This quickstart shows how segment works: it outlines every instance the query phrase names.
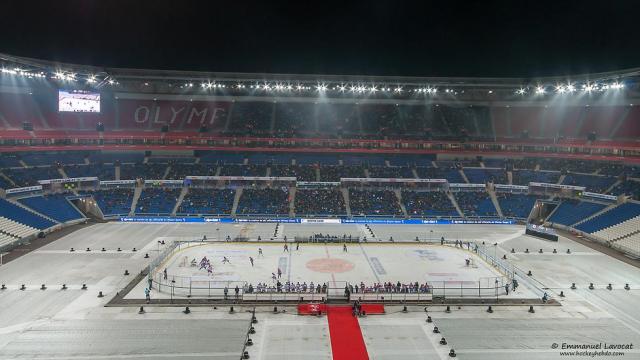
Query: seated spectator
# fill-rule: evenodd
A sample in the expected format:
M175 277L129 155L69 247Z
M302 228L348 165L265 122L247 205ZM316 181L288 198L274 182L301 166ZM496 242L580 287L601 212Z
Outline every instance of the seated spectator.
M389 190L361 190L349 189L350 205L352 215L383 215L402 216L402 210L398 202L398 200L394 192Z
M295 197L295 209L296 215L346 215L346 209L343 196L339 189L297 189Z

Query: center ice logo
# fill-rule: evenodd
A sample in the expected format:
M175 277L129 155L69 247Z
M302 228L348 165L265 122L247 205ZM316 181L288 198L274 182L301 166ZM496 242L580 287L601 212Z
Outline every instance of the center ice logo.
M340 259L322 258L320 259L314 259L306 263L306 267L311 270L315 272L328 273L340 273L350 271L356 266L353 263Z
M438 261L442 260L438 255L436 252L429 250L424 250L420 249L418 250L414 250L410 252L410 255L429 260Z

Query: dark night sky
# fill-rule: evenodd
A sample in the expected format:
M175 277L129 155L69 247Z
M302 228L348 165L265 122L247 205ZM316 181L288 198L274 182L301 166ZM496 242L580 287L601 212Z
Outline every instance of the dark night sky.
M2 1L0 52L16 55L105 66L183 70L425 76L522 76L563 75L640 67L640 1L574 1L570 0L538 1L375 1L314 2L301 0L289 3L273 1L213 1L160 0L144 2L136 0L28 1Z

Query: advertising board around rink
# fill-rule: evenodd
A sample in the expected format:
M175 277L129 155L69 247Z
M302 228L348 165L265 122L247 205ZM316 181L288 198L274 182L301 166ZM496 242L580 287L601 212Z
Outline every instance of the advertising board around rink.
M348 219L332 218L320 219L316 218L312 219L304 218L276 218L272 217L266 218L230 218L208 217L170 217L154 216L150 217L142 216L133 216L131 217L120 217L119 221L124 222L161 223L210 223L214 222L225 223L290 223L313 224L402 224L418 225L416 224L435 225L470 224L500 224L511 225L516 224L516 220L484 219L471 220L465 219L454 220L448 219L408 219L360 218Z

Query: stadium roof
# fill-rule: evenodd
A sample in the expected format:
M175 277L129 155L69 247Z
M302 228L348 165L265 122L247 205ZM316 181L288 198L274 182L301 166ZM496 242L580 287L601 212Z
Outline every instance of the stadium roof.
M16 56L0 53L1 74L18 76L30 79L47 79L64 83L64 87L111 87L120 92L136 92L165 94L182 94L189 92L200 94L204 91L231 89L235 91L259 91L275 93L294 92L298 95L324 93L351 93L355 95L389 94L396 96L405 96L421 94L427 96L456 96L462 100L469 99L490 98L497 100L506 100L528 95L566 94L585 92L601 93L609 90L624 91L629 97L638 98L640 68L590 74L531 78L504 77L415 77L289 74L211 72L168 70L113 68L79 64L62 63Z

